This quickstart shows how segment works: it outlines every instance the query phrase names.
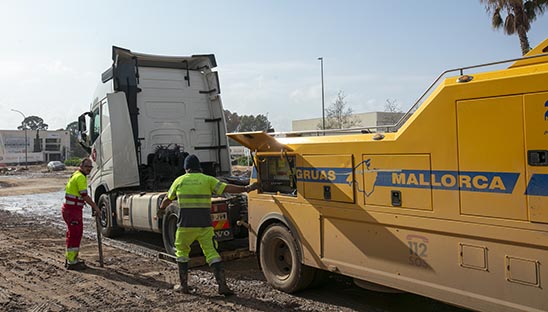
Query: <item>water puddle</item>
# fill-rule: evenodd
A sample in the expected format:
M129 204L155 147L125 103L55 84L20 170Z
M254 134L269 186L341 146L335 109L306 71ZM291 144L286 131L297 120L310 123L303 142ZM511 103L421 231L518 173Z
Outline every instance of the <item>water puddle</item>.
M48 193L22 195L8 196L0 197L0 210L4 210L23 215L27 217L35 218L36 221L50 221L58 225L64 226L64 221L61 214L61 207L65 191L60 191ZM83 212L84 224L89 224L93 221L91 214L91 207L85 206Z

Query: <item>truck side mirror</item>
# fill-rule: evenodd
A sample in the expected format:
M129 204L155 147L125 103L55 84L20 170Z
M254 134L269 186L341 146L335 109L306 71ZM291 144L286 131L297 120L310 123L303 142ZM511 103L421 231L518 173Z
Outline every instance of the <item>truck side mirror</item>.
M86 118L85 120L86 115L90 115L91 117L91 113L88 112L83 114L78 117L78 139L79 143L82 147L85 150L89 153L91 153L91 148L89 147L88 136L87 138L87 133Z
M81 115L78 118L78 129L80 133L84 133L87 132L85 117L86 113Z

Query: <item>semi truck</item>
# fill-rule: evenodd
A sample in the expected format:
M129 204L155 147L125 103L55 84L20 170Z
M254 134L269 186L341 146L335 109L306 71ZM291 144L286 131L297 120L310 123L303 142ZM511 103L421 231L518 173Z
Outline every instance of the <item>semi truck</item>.
M471 309L485 311L548 311L548 38L522 58L447 70L428 88L404 117L393 127L326 130L313 137L305 131L273 134L261 132L233 133L228 135L253 151L254 168L251 180L260 183L259 191L249 195L249 249L257 253L260 266L267 280L274 288L291 293L321 283L328 271L349 276L360 286L410 292ZM484 71L486 65L498 67Z
M190 154L198 155L204 173L234 184L247 184L246 180L231 177L231 166L223 107L221 102L218 72L214 70L217 65L214 54L185 56L167 56L136 53L126 49L113 46L112 51L112 66L102 74L100 83L93 97L89 112L83 113L78 120L80 142L89 153L94 167L89 176L88 181L91 196L101 209L100 224L103 235L113 237L125 230L134 230L161 233L167 253L174 254L174 239L179 208L175 202L167 208L165 214L159 211L159 205L174 179L184 173L184 158ZM212 198L212 222L218 242L246 236L248 231L237 222L247 220L247 200L243 195Z

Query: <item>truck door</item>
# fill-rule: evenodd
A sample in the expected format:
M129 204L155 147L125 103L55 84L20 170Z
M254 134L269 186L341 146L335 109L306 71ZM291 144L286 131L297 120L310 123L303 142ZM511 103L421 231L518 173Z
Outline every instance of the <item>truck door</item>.
M105 125L102 151L105 155L105 159L108 159L109 171L105 173L105 179L110 179L108 181L110 189L114 189L124 187L139 186L139 175L136 150L132 130L129 112L125 95L123 92L107 93L107 103L103 106L105 110L103 113L104 125Z
M458 138L458 161L459 165L458 180L461 210L461 214L515 220L529 220L525 191L526 183L525 171L524 116L523 95L510 96L460 101L456 102Z
M527 162L527 179L528 183L526 192L527 196L530 220L536 222L548 223L548 93L537 93L524 96L525 118L525 142Z

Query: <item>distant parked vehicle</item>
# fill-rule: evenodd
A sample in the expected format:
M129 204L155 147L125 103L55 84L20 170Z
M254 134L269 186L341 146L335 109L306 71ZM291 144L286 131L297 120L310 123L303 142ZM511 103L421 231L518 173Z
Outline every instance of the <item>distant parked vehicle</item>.
M60 161L50 161L47 165L48 171L61 171L66 169L66 167L64 163Z

